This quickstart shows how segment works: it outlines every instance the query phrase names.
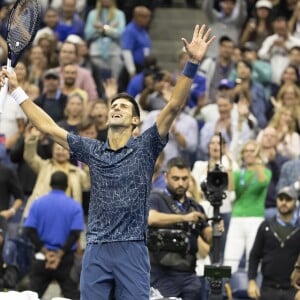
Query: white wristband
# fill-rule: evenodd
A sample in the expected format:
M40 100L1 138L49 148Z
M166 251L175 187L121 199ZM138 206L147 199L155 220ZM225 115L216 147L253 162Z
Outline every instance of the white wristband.
M15 89L11 94L11 95L18 104L20 105L26 100L30 98L28 96L25 92L21 87L19 87Z

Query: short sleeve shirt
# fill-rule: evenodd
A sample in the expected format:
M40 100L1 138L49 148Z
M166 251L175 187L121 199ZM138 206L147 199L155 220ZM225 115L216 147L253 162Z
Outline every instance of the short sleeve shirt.
M87 238L87 243L100 243L118 241L145 240L146 236L147 222L149 207L149 196L154 166L157 157L167 142L167 139L162 139L159 134L156 125L153 126L136 138L132 137L124 147L115 151L109 148L108 143L86 138L71 134L68 134L68 141L72 157L88 165L90 169L91 183L91 189Z

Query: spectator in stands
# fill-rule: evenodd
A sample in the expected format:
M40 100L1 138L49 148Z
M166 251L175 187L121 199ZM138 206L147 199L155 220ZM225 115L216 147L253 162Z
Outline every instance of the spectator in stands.
M216 96L220 80L224 79L229 77L231 71L234 67L234 63L232 59L232 55L234 44L231 38L227 36L221 36L219 40L219 51L217 56L213 58L211 57L206 57L201 63L199 67L200 74L206 78L206 88L208 99L210 103L216 103Z
M88 93L84 90L76 86L76 80L78 72L78 69L76 64L67 64L62 67L62 85L61 89L63 94L68 96L72 94L76 94L80 95L83 100L83 104L86 109L89 100L88 97Z
M114 0L96 0L96 8L90 11L87 17L85 28L85 36L90 45L89 46L89 51L93 64L97 65L102 71L104 76L104 71L109 72L111 77L118 79L123 64L121 56L121 47L120 42L121 36L125 28L126 22L124 12L117 8ZM107 79L103 76L104 79Z
M83 170L73 165L69 162L70 156L69 151L65 149L60 145L56 143L53 143L52 150L52 159L42 159L36 152L38 139L41 133L34 127L27 132L25 140L24 159L37 175L37 179L31 196L28 198L24 212L24 217L27 217L30 207L35 200L49 192L50 188L50 178L53 173L58 170L63 170L68 175L69 183L66 191L67 195L72 196L77 202L81 203L82 199L82 190L88 190L90 186L89 174Z
M291 109L286 107L281 107L276 110L274 115L270 121L268 125L276 129L278 141L277 148L278 152L284 156L290 159L294 159L299 157L300 153L300 137L296 130L296 120Z
M164 166L165 156L165 155L163 150L158 157L155 163L153 176L152 177L152 184L151 189L159 189L164 190L166 187L165 177L164 174L165 172L163 166Z
M107 138L108 128L107 121L108 123L108 106L106 102L99 100L92 104L90 115L89 113L89 115L93 120L96 126L97 132L97 139L104 142Z
M81 95L77 93L73 93L68 96L67 101L64 112L65 118L59 122L58 123L59 127L60 126L69 132L76 134L78 133L78 126L82 121L85 113L84 108L85 108L84 101L84 100Z
M277 4L273 6L272 11L272 19L274 19L278 17L279 16L283 16L286 20L290 20L295 10L297 10L297 0L279 0Z
M76 13L78 13L81 17L85 16L86 8L87 10L86 3L87 5L87 0L76 0L76 4L75 9ZM51 0L51 7L54 7L56 9L60 9L62 7L63 1L64 0Z
M39 83L33 83L30 80L28 72L27 64L22 60L23 61L19 61L15 67L14 70L16 72L17 78L20 83L22 87L28 94L31 100L33 100L37 98L40 94Z
M300 160L298 157L297 159L288 161L287 162L283 164L280 174L279 181L277 187L277 191L286 186L294 187L294 188L298 193L298 197L300 194Z
M17 165L17 174L21 184L24 196L25 201L32 193L36 180L36 175L26 162L23 157L24 150L25 136L25 132L20 135L15 144L10 150L10 155L11 161ZM48 159L52 157L52 141L48 137L43 134L41 134L38 139L37 150L39 156L43 159ZM26 127L25 131L30 129L33 126L30 122Z
M271 98L271 102L272 106L276 109L280 108L283 106L290 109L293 113L293 116L296 120L296 130L299 134L300 132L300 90L298 86L294 84L285 83L280 89L277 95L276 99L272 97Z
M41 47L37 45L35 45L30 48L28 55L27 67L28 69L28 79L31 83L35 84L40 87L41 85L41 79L43 74L47 69L47 59Z
M296 67L298 72L296 73L299 73L300 69L300 46L295 46L289 49L289 55L290 65L294 66Z
M73 34L83 37L84 35L84 23L82 19L78 13L76 11L76 0L62 0L62 4L63 5L58 8L59 14L59 18L60 22L65 28L64 33L59 35L62 37L62 42L66 39L68 35Z
M253 81L251 77L252 75L252 64L247 60L243 60L238 62L236 66L237 76L237 80L238 80L233 92L237 99L242 95L249 95L250 106L250 110L256 119L260 128L264 128L267 123L266 115L267 107L267 100L265 96L265 92L263 87L260 83Z
M197 121L192 117L182 110L174 121L172 127L170 131L169 138L168 142L164 149L165 156L164 167L167 160L177 156L184 158L192 165L194 161L198 142L198 128ZM160 111L161 110L152 110L146 117L143 121L141 131L142 132L151 127L154 123Z
M297 213L297 194L291 187L284 187L277 194L276 204L278 211L277 215L270 219L263 222L258 229L254 243L250 254L248 276L248 294L251 299L256 299L267 300L271 299L278 300L282 299L289 300L295 300L296 289L290 285L290 276L292 272L300 250L299 240L300 236L299 225L299 217ZM260 262L262 265L262 284L260 288L256 282Z
M54 34L50 34L44 33L46 34L41 34L41 36L36 41L36 45L37 45L41 48L45 58L46 58L47 62L46 63L46 69L52 68L56 67L59 63L58 62L58 42L56 37Z
M271 96L276 97L278 96L278 93L282 86L286 84L294 84L298 86L299 88L300 84L300 75L299 70L295 65L289 64L284 70L281 76L280 83L281 84L276 84L272 83L271 90ZM268 110L268 116L272 116L273 114L273 109L272 105L270 106ZM272 100L271 102L268 104L272 104Z
M153 54L149 54L151 55L145 57L144 63L143 70L131 78L127 87L127 88L126 92L132 96L135 97L142 92L142 91L145 86L145 82L146 84L145 78L146 76L150 76L156 74L160 71L160 67L158 66L157 59Z
M277 130L269 125L269 126L262 130L258 136L257 140L260 145L260 151L261 157L266 166L271 172L271 179L268 188L265 205L265 217L270 218L276 215L277 211L276 204L276 190L279 179L280 172L283 164L289 159L277 151L278 139L278 135Z
M59 53L59 58L60 66L56 69L60 74L62 78L62 69L64 65L71 64L77 64L77 76L75 86L84 90L88 93L89 101L93 101L97 99L98 95L95 81L94 80L90 71L78 65L79 58L78 55L78 47L76 44L68 42L64 42L61 46Z
M280 78L282 73L285 68L289 63L288 50L293 47L300 45L300 39L292 36L289 32L288 23L286 19L282 16L278 16L274 20L272 24L273 26L274 34L269 36L263 41L262 46L259 50L258 54L261 59L269 61L271 63L273 78L272 76L272 80L275 84L280 82Z
M234 197L232 183L232 171L236 171L240 168L237 163L233 158L223 138L220 142L220 135L216 133L212 137L209 142L208 148L209 156L209 160L197 160L194 164L192 170L192 174L197 186L200 187L207 177L207 173L213 171L216 165L217 164L221 166L222 171L227 172L229 180L229 184L228 188L226 192L226 197L223 201L220 210L221 216L224 222L225 231L222 236L221 241L221 249L220 249L222 258L224 253L226 238L231 216L232 206L232 202L234 201ZM220 157L220 145L222 148L222 157ZM204 192L203 199L210 200L205 198L205 194Z
M233 203L231 219L227 236L224 257L224 265L231 266L232 273L235 273L238 269L239 263L246 249L246 261L248 264L249 254L254 242L257 230L264 217L265 200L269 183L271 178L271 174L270 170L266 168L260 156L259 146L255 141L251 140L244 144L241 153L242 159L241 170L234 172L234 189L237 197Z
M208 19L208 23L212 30L216 35L217 39L221 39L221 35L225 32L228 37L234 42L232 43L238 44L241 29L246 19L247 15L246 2L242 0L220 0L220 12L214 8L214 1L208 0L204 0L202 6L203 11ZM211 49L207 55L215 58L219 56L217 45L215 44ZM219 80L223 78L219 78Z
M0 165L0 191L1 195L0 208L0 256L0 290L7 289L16 289L16 286L19 274L18 264L17 257L17 252L15 247L11 247L11 243L8 239L9 234L8 229L8 222L12 220L21 206L23 202L23 195L21 186L19 181L14 171L10 168L6 166L1 162Z
M44 93L40 95L36 100L35 98L35 103L39 106L45 111L57 122L64 118L64 111L67 100L67 96L63 94L60 88L60 77L58 72L54 69L48 69L43 75Z
M139 98L138 102L142 109L146 111L159 110L163 108L166 104L169 99L171 93L173 88L172 83L172 76L170 72L165 70L162 70L155 74L150 74L151 78L145 78L145 87L142 91Z
M271 1L267 0L260 0L255 3L255 12L253 17L249 18L241 34L240 40L240 44L242 48L248 42L252 42L255 46L256 49L258 49L262 46L262 42L264 41L266 37L270 36L272 34L271 17L272 5Z
M72 198L66 195L66 191L70 182L68 177L63 171L56 171L51 175L50 182L51 190L45 195L37 199L32 205L27 218L24 224L28 236L34 245L35 253L30 274L30 289L38 293L38 297L42 297L48 286L54 278L61 287L63 296L76 300L79 300L80 296L77 283L73 281L70 276L70 272L74 262L74 253L77 247L76 242L78 241L80 233L84 228L84 221L82 207Z
M151 16L151 11L147 7L143 6L138 6L134 8L132 21L126 26L121 38L121 42L122 54L124 61L124 66L121 71L118 83L119 91L123 91L126 90L130 79L136 74L143 70L144 63L145 57L150 54L151 46L151 41L150 36L147 29L148 28Z
M232 114L233 104L231 98L225 94L218 94L217 98L217 102L219 117L217 120L210 121L205 123L202 129L201 127L198 147L197 158L200 160L208 160L209 143L211 139L215 133L221 132L224 139L230 150L233 154L234 159L237 159L237 155L242 144L254 137L255 134L254 129L249 126L249 111L248 104L243 100L239 101L238 106L238 114Z
M258 58L256 45L252 42L246 42L241 49L241 59L236 62L236 67L239 61L244 61L248 62L251 66L251 81L261 84L264 89L266 99L269 99L271 91L272 71L270 63L262 60ZM236 82L237 78L241 78L237 74L236 68L233 68L228 78L229 79L234 82Z

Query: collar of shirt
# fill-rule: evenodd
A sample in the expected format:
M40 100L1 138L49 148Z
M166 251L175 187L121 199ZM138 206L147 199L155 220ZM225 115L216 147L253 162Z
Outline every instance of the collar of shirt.
M285 222L281 219L279 214L276 215L276 220L278 223L279 224L284 227L288 225L289 224L293 226L294 227L296 227L297 226L299 222L298 219L297 210L296 210L293 215L293 217L291 221L287 223L288 222Z
M126 145L125 145L117 150L116 151L118 151L124 148L131 148L131 147L133 144L134 138L131 136ZM113 150L111 149L109 144L108 139L107 139L104 144L104 150L115 151Z

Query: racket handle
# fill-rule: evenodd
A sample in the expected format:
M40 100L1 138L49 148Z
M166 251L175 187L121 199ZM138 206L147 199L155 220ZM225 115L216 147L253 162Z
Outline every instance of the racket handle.
M8 77L7 79L6 77L4 86L1 88L0 93L0 114L4 113L3 112L6 100L8 91ZM12 71L11 60L9 59L7 59L7 69L8 71Z

